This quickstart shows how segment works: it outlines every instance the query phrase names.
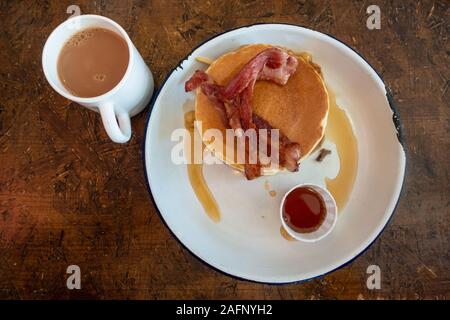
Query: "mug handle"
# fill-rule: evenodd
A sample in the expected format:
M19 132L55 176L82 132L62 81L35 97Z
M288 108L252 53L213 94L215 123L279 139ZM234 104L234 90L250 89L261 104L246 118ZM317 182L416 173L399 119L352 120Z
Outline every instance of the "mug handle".
M101 116L103 124L107 133L111 140L117 143L124 143L128 141L131 137L131 126L130 117L128 113L114 106L114 103L107 102L100 104L99 109Z

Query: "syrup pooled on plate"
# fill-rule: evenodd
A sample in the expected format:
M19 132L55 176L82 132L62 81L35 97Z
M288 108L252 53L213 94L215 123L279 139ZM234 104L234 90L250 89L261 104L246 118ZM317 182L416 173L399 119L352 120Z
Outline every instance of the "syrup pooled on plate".
M194 128L195 115L194 111L190 111L185 113L184 117L185 127L190 133L191 158L187 166L188 176L192 187L198 199L202 205L207 215L215 222L219 222L221 216L219 207L210 190L204 178L203 171L203 164L194 164L194 144L195 126Z
M327 86L329 101L329 112L327 125L325 133L325 137L335 144L339 155L340 167L338 174L334 179L326 178L326 184L327 188L334 197L339 210L343 210L348 200L355 181L358 165L358 153L357 142L350 119L346 111L337 105L335 95L331 88ZM323 78L320 66L313 62L311 53L303 52L297 55L311 63L318 73ZM318 147L322 144L319 142Z
M339 210L342 211L346 204L352 191L356 177L358 166L358 151L357 142L351 122L345 110L340 108L336 103L336 99L332 90L328 88L330 107L328 122L325 135L332 142L336 144L336 148L339 156L340 168L336 177L331 179L326 177L326 187L334 197Z
M283 207L283 217L288 225L295 231L301 233L309 233L317 230L321 225L325 219L326 213L326 208L325 203L320 194L311 188L307 187L298 187L290 192L285 199Z

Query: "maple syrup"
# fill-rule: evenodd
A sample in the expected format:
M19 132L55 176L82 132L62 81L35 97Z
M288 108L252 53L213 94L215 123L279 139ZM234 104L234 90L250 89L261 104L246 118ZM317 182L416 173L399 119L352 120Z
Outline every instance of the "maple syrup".
M216 201L205 181L203 173L203 165L193 163L193 159L191 159L187 165L188 176L190 181L191 186L199 201L203 207L207 215L215 222L219 222L221 217L220 210ZM195 125L194 127L195 115L194 111L190 111L185 113L184 117L184 121L185 127L190 132L191 142L191 155L193 158L194 135Z
M325 219L326 215L326 205L321 195L310 187L298 187L290 192L286 197L283 206L283 218L288 226L298 233L309 233L317 230L321 226Z
M326 186L335 199L338 209L343 210L352 191L356 177L358 166L358 152L357 141L349 118L346 112L337 105L335 96L332 89L328 88L330 107L325 136L331 141L336 144L336 148L339 156L340 166L339 172L335 178L326 178Z

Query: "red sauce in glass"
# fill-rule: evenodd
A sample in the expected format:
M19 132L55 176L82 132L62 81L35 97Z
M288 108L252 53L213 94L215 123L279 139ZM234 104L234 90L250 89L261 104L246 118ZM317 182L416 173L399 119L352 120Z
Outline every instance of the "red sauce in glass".
M288 226L290 226L295 232L306 233L312 232L318 229L324 221L326 214L326 207L323 199L320 194L311 188L305 187L299 187L290 192L286 198L283 207L283 217Z

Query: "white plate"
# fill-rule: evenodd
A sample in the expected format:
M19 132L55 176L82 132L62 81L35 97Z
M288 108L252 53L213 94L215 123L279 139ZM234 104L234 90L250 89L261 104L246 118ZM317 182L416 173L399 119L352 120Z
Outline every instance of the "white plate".
M327 35L301 27L283 24L258 24L229 31L219 35L199 46L169 75L164 84L153 100L144 143L145 166L150 192L163 219L178 240L196 256L216 269L237 277L265 283L285 283L309 279L329 272L342 266L363 252L383 230L394 210L401 191L405 170L405 152L399 140L399 120L389 103L384 83L370 65L354 51L344 44ZM316 243L307 243L288 241L281 237L278 211L279 203L284 193L296 184L304 182L323 184L324 177L336 175L339 161L336 151L319 166L312 159L302 162L299 174L284 174L248 181L225 165L215 165L203 166L206 180L221 209L223 219L217 224L208 218L193 191L189 182L185 165L175 165L171 160L171 149L177 143L170 140L172 130L183 127L183 116L186 108L192 108L194 94L184 92L184 83L196 69L205 68L204 64L197 62L194 57L200 56L214 59L243 45L253 43L265 43L289 48L296 52L308 51L322 68L326 82L336 93L338 104L344 107L352 121L357 139L359 154L358 172L352 193L346 207L340 214L336 228L328 237ZM274 198L268 196L264 186L266 178L278 195Z

